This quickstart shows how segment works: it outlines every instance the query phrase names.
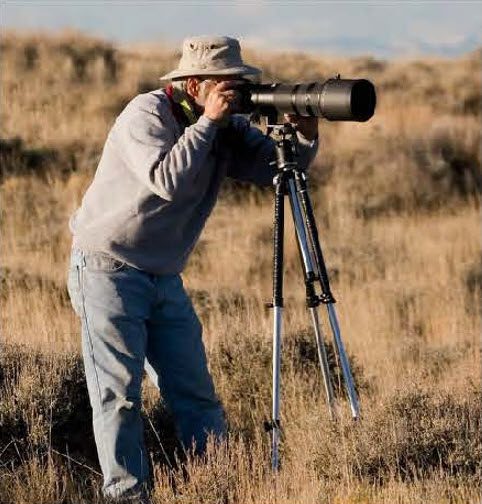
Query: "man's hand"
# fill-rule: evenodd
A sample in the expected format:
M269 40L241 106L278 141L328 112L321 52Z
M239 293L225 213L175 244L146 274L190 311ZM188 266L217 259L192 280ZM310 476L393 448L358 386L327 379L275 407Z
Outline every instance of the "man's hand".
M308 117L300 116L292 114L285 114L284 116L286 120L295 126L295 127L307 140L312 141L318 137L318 118L314 117Z
M239 106L239 92L232 88L235 82L236 81L224 81L215 85L209 93L205 104L204 115L221 126L227 125L230 115L236 112Z

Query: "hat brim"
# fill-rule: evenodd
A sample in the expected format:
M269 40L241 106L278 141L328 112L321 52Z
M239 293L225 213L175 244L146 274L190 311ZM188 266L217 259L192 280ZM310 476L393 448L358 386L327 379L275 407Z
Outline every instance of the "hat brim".
M159 78L161 81L166 80L172 80L181 79L189 77L210 75L229 75L236 74L234 75L258 76L261 74L261 70L255 67L248 65L244 65L240 66L220 69L215 69L181 70L177 69L166 74Z

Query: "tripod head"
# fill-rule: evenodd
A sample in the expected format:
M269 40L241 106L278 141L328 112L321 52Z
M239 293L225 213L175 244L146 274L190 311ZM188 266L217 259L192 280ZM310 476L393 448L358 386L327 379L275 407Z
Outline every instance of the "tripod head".
M266 136L271 136L272 134L283 137L283 138L294 137L296 138L296 130L294 126L290 122L276 123L267 123L267 129Z
M271 162L270 164L276 167L278 171L300 170L297 160L298 154L298 138L296 134L296 129L293 124L286 122L281 124L269 123L267 117L267 129L266 136L274 136L273 140L275 141L276 149L276 160Z
M270 136L273 134L278 135L282 135L287 136L296 132L295 128L291 123L286 121L280 123L278 112L274 109L268 109L265 113L261 114L257 112L253 113L249 116L249 121L260 125L260 118L263 117L265 121L266 127L266 136Z

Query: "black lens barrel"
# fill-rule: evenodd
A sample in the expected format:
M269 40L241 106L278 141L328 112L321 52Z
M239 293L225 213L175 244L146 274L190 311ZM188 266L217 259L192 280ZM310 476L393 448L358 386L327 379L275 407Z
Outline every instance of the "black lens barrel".
M275 112L293 114L303 116L321 117L333 121L354 121L365 122L373 116L376 104L376 96L375 89L372 83L365 79L346 79L334 78L322 83L317 82L293 84L274 83L270 84L253 84L249 86L251 108L259 110L262 114Z

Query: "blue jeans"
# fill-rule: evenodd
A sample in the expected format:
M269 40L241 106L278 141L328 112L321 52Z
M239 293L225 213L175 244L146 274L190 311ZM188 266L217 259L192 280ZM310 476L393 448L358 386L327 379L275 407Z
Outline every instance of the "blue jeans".
M223 408L216 394L208 369L202 337L202 327L185 290L180 275L154 275L134 268L104 253L72 249L71 261L68 278L68 290L74 310L81 319L82 335L82 347L87 384L93 415L93 426L99 461L104 477L104 494L114 497L142 494L149 476L148 461L144 444L141 416L141 385L144 367L161 392L175 419L179 437L185 448L189 450L194 440L197 452L204 452L208 433L212 433L221 440L226 428Z

